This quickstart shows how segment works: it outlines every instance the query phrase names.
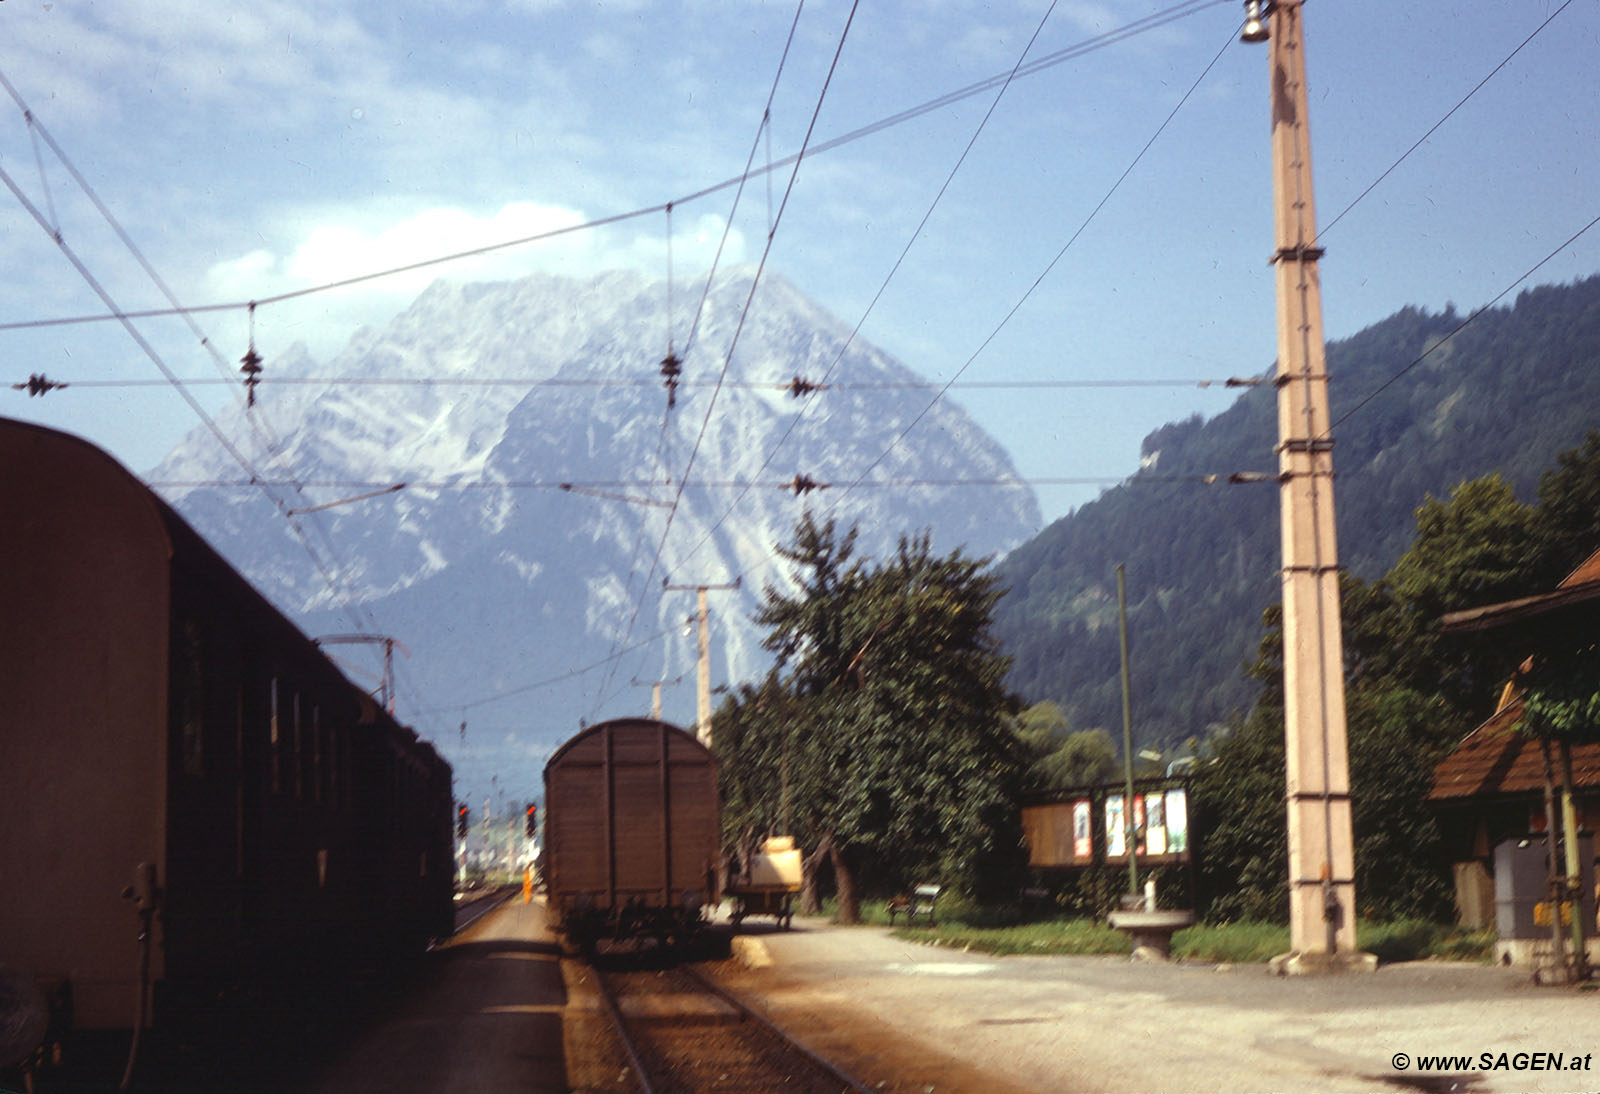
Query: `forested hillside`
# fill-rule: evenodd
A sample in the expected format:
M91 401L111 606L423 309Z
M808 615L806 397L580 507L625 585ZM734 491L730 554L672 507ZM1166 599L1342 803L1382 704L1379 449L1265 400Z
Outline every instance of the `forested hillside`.
M1227 485L1225 476L1236 471L1276 471L1275 390L1262 383L1213 420L1172 423L1146 438L1141 472L1048 528L998 565L999 578L1011 590L995 611L995 631L1015 660L1007 684L1029 702L1050 699L1062 704L1073 730L1120 724L1115 566L1126 564L1136 737L1141 746L1177 743L1245 711L1258 687L1241 669L1257 653L1263 610L1278 600L1278 497L1275 483ZM1576 283L1525 290L1512 305L1488 310L1452 336L1467 315L1407 308L1354 336L1328 344L1341 560L1356 575L1376 579L1398 559L1416 536L1415 512L1429 494L1446 498L1458 483L1496 471L1526 500L1559 451L1576 447L1600 419L1600 276ZM1203 475L1222 476L1211 486L1194 480Z

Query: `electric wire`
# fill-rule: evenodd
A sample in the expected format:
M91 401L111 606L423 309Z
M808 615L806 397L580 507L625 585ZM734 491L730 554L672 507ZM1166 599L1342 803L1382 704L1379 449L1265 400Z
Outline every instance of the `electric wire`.
M762 119L747 157L744 173L740 177L701 295L685 344L684 357L688 358L695 343L700 323L726 243L731 233L736 213L744 192L745 179L749 177L756 153L770 120L770 111L787 64L804 7L804 0L799 1L776 68L763 111ZM649 572L644 580L620 643L626 643L634 628L648 592L649 583L660 563L661 555L677 509L678 499L674 498L670 506L661 539ZM663 451L669 435L673 400L669 397L658 445L658 456ZM635 542L635 554L630 561L630 575L624 591L628 599L633 600L632 579L636 569L639 543ZM712 405L707 408L707 422L716 400L716 394L726 377L732 354L731 347L718 381L718 386L712 396ZM600 692L602 699L614 676L615 667L601 685ZM698 439L689 459L689 466L692 467L699 445ZM768 248L777 225L774 221L768 235ZM613 649L619 642L614 639ZM755 280L759 281L759 271Z
M157 289L181 315L201 346L207 351L226 382L237 384L211 339L183 309L174 292L81 171L39 119L9 79L0 70L0 82L23 115L32 138L47 199L51 196L37 142L43 141ZM295 518L297 511L275 496L272 501L284 516L354 623L367 629L376 629L369 615L334 575L316 554ZM245 413L244 419L269 459L277 459L283 442L259 414ZM83 274L87 270L66 248L63 232L52 202L50 223L47 227L35 211L35 217ZM183 389L183 384L157 356L152 356L169 384L177 387L192 409L199 410L198 402ZM314 520L312 524L332 559L337 560L339 554L325 526ZM201 420L221 440L220 427L202 411ZM91 280L90 285L113 310L115 303ZM224 449L238 461L239 454L224 443ZM149 356L152 352L148 344L136 337ZM249 464L241 461L240 465L254 474ZM243 402L236 393L236 402Z
M444 492L448 491L553 490L636 504L664 506L670 503L634 496L608 496L600 491L646 490L667 485L659 480L641 479L583 480L426 480L384 481L376 480L212 479L153 479L147 483L151 488L169 490L219 489L252 489L264 486L371 492L361 497L344 499L336 504L367 500L408 490ZM966 477L909 477L858 480L851 485L862 488L991 487L1112 484L1127 481L1128 475L1024 476L1005 475ZM738 479L688 480L684 489L706 490L777 489L795 492L795 479ZM1146 482L1215 481L1218 475L1163 476L1140 473L1137 477ZM826 490L836 487L834 483L816 483L813 489Z
M853 0L816 102L799 153L796 158L755 271L743 306L725 354L717 385L711 393L702 422L679 483L650 571L645 580L646 591L660 564L683 493L705 438L721 392L721 385L729 370L769 257L799 174L799 169L818 122L859 6L859 0ZM632 635L632 623L623 641ZM633 617L637 619L637 607Z
M826 385L877 305L940 204L993 116L1006 92L1055 10L1056 2L1052 0L1019 54L1015 63L936 192L931 203L914 229L860 317L824 372L820 384ZM756 473L763 473L787 442L814 403L806 402L789 421L785 429L768 451ZM725 511L713 522L699 541L687 551L687 557L692 558L709 542L737 508L746 495L742 493L732 500Z
M1317 232L1318 241L1376 188L1504 68L1536 37L1572 4L1574 0L1566 0L1530 34L1398 158L1364 189L1342 210Z
M123 320L123 326L138 347L169 380L229 456L254 480L262 478L249 460L232 442L195 398L178 384L168 364L131 321ZM114 314L118 310L117 303L58 231L54 231L38 209L1 165L0 179L37 223L51 235L58 248L89 287ZM313 547L295 517L284 516L332 589L345 599L347 609L358 624L363 622L337 578ZM263 493L282 514L288 507L286 503L263 487Z
M660 380L634 377L363 377L355 376L299 377L262 377L262 388L281 386L374 387L442 387L597 388L602 389L655 388ZM1072 379L955 381L947 385L954 390L1144 389L1235 387L1253 386L1257 379L1175 377L1165 378ZM911 380L807 384L807 396L814 391L915 391L940 389L947 386L938 380ZM108 389L170 386L166 380L129 378L98 380L70 379L56 382L59 386L86 389ZM725 380L722 386L727 389L794 391L797 378L786 380ZM235 378L191 377L178 380L185 386L239 385ZM680 388L716 387L714 380L680 380ZM13 382L12 389L23 390L28 385Z
M1484 311L1491 307L1535 272L1562 250L1590 230L1596 222L1600 222L1600 217L1596 221L1592 221L1584 228L1570 238L1542 261L1536 265L1492 301L1468 317L1463 323L1452 331L1446 338L1452 337L1464 327ZM1348 206L1326 226L1324 227L1323 232L1331 228L1364 198L1392 172L1399 164L1402 161L1413 152L1426 140L1428 135L1430 135L1465 103L1467 99L1463 99L1461 103L1459 103L1437 124L1420 140L1407 151L1407 153L1398 160L1365 190ZM109 307L113 308L112 314L103 316L87 317L77 320L36 321L34 324L0 324L0 329L8 329L23 325L42 325L46 322L52 323L82 321L90 321L112 319L116 319L123 322L126 326L128 319L139 317L148 314L174 314L171 312L155 312L145 313L123 312L117 312L111 302L107 301ZM1417 364L1428 355L1426 353L1414 361L1399 373L1369 395L1339 419L1334 424L1330 429L1335 427L1347 419L1378 396L1384 390L1399 379L1403 375L1408 372ZM386 271L380 274L368 275L350 281L342 282L325 287L337 287L353 283L364 280L369 280L377 276L385 276L389 273L396 273L417 268L418 265L426 265L424 264L415 264L411 266L399 268L393 271ZM221 305L205 306L197 308L192 308L176 309L186 314L190 312L198 312L208 310L219 310L224 307L229 307L236 308L241 305ZM268 302L274 302L278 300L287 299L293 296L299 295L303 295L307 292L313 291L317 291L318 287L313 287L312 289L302 290L276 298L271 298ZM1548 24L1550 20L1564 11L1566 7L1570 5L1571 0L1568 0L1537 30L1533 33L1536 35ZM816 146L803 154L814 154L824 150L831 145L825 142ZM959 384L954 381L941 388L941 394L952 387L957 386L977 386L975 385ZM6 182L18 196L19 200L23 200L25 205L27 205L26 200L22 198L14 184L7 177ZM446 259L432 261L443 261L452 260L458 257L467 257L474 253L482 253L480 252L464 252L458 256L450 256ZM1489 78L1487 77L1466 97L1469 98L1495 73L1491 73ZM41 220L42 226L46 226L48 231L54 222L53 216L49 221ZM511 241L513 242L497 245L498 246L511 246L524 241ZM779 161L768 168L769 172L777 166L781 166L784 161ZM1017 309L1013 309L1012 313L1008 313L1006 320L1002 320L1002 327L1014 312ZM930 104L924 104L930 109L936 109L937 106ZM661 206L657 206L650 210L642 211L641 212L660 210ZM95 386L93 382L87 382L82 386ZM867 135L865 132L857 131L858 135L862 136ZM1508 57L1506 62L1502 62L1501 67L1512 58ZM980 346L978 353L981 353L984 347ZM565 229L561 231L576 230L576 228L571 229ZM36 212L35 213L35 219L40 219ZM1517 51L1513 51L1511 56L1515 56ZM733 180L729 180L728 186L732 184ZM1191 14L1194 12L1190 11L1183 14ZM58 228L57 230L51 234L58 234ZM948 105L943 102L938 105ZM966 363L971 365L971 359ZM866 485L864 479L861 484ZM1531 41L1532 35L1527 39ZM1518 46L1519 51L1523 46ZM30 213L35 211L30 208ZM1045 274L1049 273L1048 267ZM793 157L797 161L799 157ZM911 427L908 426L907 433ZM1499 71L1498 66L1495 72ZM1034 287L1037 288L1037 281ZM851 139L856 139L853 135ZM983 344L987 346L987 341ZM906 434L902 433L902 438ZM887 456L887 451L883 454ZM1060 255L1056 256L1059 260ZM1032 289L1028 290L1031 294ZM978 354L974 354L974 359L977 355ZM1071 246L1070 240L1068 246ZM912 427L916 424L914 421ZM1526 40L1523 45L1527 44ZM1196 8L1193 10L1200 10Z
M1319 439L1328 439L1333 431L1376 399L1435 352L1450 342L1454 337L1488 311L1550 261L1600 223L1600 216L1597 216L1551 251L1488 302L1476 309L1442 337L1331 423L1326 431Z
M1035 292L1101 212L1191 98L1236 39L1231 27L1226 41L1096 205L1028 288L947 382L862 474L862 479L882 462L943 398L950 388L982 354ZM837 511L852 487L846 486L830 508L830 514Z
M0 322L0 331L18 330L122 320L168 317L181 313L200 313L243 310L252 302L262 307L510 249L548 241L579 232L593 230L664 212L668 205L681 205L742 184L755 176L797 164L802 155L817 155L860 140L987 91L1013 76L1002 73L974 83L771 162L764 168L748 167L745 172L668 201L410 263L244 301L217 302L173 308L130 310L116 314L109 313ZM1025 77L1129 39L1234 0L1189 0L1052 53L1024 67L1015 77Z

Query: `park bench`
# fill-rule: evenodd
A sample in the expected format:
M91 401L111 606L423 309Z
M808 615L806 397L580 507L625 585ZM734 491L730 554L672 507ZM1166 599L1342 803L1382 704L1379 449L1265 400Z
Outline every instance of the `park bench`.
M935 924L935 906L941 887L937 885L921 884L915 887L912 893L894 897L888 903L887 908L892 927L898 915L904 914L908 925L914 925L919 916L924 918L928 927Z

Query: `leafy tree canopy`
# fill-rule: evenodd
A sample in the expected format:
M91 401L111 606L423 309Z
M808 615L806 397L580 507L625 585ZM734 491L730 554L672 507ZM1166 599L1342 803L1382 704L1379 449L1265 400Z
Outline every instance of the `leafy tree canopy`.
M1600 544L1600 517L1586 506L1600 501L1600 433L1592 433L1581 448L1562 454L1541 480L1537 507L1522 503L1498 474L1460 484L1445 501L1429 495L1416 510L1416 538L1386 575L1371 583L1346 574L1341 581L1349 749L1358 898L1363 915L1444 917L1450 906L1449 862L1426 798L1435 763L1492 709L1493 697L1528 651L1509 648L1497 637L1443 636L1439 619L1445 613L1546 591ZM1209 743L1209 760L1196 775L1196 826L1202 839L1201 895L1214 918L1283 916L1287 908L1286 820L1283 805L1283 741L1281 612L1276 606L1263 615L1264 633L1248 675L1262 683L1260 696L1249 716ZM1600 650L1581 642L1543 659L1528 679L1525 732L1553 736L1600 735Z
M894 556L876 565L854 557L855 530L841 535L831 521L819 524L807 513L781 553L795 565L795 593L768 588L756 620L769 629L765 644L779 656L779 671L760 689L745 689L722 706L715 736L736 821L776 820L772 767L776 758L784 776L794 834L830 849L843 920L856 917L857 884L888 891L934 875L978 893L1014 882L1021 849L1014 808L1022 770L1012 728L1016 704L1001 685L1009 662L997 652L989 632L990 615L1000 594L984 560L933 555L928 535L901 538Z

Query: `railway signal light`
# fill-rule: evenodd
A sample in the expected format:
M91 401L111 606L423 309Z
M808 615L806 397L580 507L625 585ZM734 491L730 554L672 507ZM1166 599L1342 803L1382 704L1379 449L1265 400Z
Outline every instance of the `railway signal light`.
M468 833L469 819L469 811L466 805L459 805L457 811L457 836L462 839L466 838Z
M530 839L534 837L537 829L537 810L538 808L536 803L529 803L526 810L525 825L525 834Z

